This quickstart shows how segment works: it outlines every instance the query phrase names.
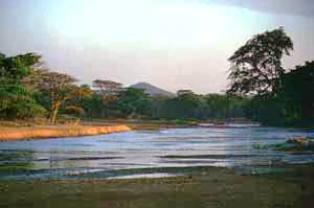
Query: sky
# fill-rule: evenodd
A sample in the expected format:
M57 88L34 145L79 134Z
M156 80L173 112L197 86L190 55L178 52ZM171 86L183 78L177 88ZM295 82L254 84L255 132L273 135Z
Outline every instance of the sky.
M255 34L283 26L288 35L293 39L295 48L291 56L284 58L284 67L289 68L302 64L306 61L314 60L314 0L169 0L0 0L0 52L11 55L29 52L35 52L42 55L46 65L52 70L71 74L83 83L91 84L92 80L99 79L113 80L128 85L144 81L174 92L180 89L190 89L197 93L219 93L225 91L228 85L227 79L229 64L227 60L232 54L236 50Z

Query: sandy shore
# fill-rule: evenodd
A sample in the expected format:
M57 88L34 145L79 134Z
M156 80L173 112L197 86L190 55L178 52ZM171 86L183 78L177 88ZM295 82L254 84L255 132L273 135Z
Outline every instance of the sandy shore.
M88 136L96 135L113 133L118 132L130 131L131 129L128 125L118 124L116 125L93 126L85 125L68 125L46 126L22 127L21 128L15 127L0 127L0 141L8 141L17 140L34 139L54 138L65 137Z

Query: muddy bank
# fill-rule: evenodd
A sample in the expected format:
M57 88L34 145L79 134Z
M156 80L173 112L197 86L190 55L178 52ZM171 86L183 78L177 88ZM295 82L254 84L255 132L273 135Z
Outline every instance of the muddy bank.
M0 182L0 207L81 207L124 208L122 207L135 208L147 207L166 208L179 207L183 208L202 207L231 207L229 208L239 207L243 208L260 207L290 207L303 208L312 207L314 200L314 184L312 178L314 172L314 168L311 164L306 166L292 167L288 172L274 175L261 175L257 176L247 175L239 175L228 169L211 167L196 169L192 171L185 176L169 178L150 179L104 180L74 180L52 181L14 182Z
M88 136L113 133L119 132L130 131L131 129L129 126L121 124L117 125L94 126L82 125L65 125L49 126L27 127L17 128L19 127L4 128L0 128L0 141L24 140L27 139L37 139L54 138L67 137Z

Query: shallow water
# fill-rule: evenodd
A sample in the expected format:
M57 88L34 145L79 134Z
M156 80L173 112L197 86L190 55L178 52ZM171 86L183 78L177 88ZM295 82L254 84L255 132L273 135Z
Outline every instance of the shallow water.
M260 146L281 143L292 137L309 136L314 136L314 131L291 129L256 127L252 128L195 128L171 129L156 131L137 131L89 137L59 139L37 140L4 142L0 143L0 180L56 179L97 178L124 178L149 175L171 175L175 173L167 173L167 169L175 167L218 166L227 167L242 171L254 172L258 168L267 168L274 169L284 164L290 164L314 162L314 154L310 153L294 154L275 151L269 148L254 148ZM181 174L179 167L175 174Z

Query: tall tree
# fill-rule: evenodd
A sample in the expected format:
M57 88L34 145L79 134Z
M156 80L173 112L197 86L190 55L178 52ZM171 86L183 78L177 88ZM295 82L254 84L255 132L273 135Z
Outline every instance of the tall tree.
M280 28L260 34L256 35L251 39L247 41L245 45L239 48L229 59L231 66L229 76L231 83L228 93L239 94L268 95L274 95L279 86L279 78L285 71L281 65L281 60L284 55L290 55L290 53L293 49L293 44L291 39L285 32L281 26Z
M65 103L71 99L76 99L82 97L90 96L91 92L89 88L84 86L80 87L74 84L77 80L70 75L56 72L43 71L40 76L40 80L38 80L38 86L42 94L42 102L45 102L44 105L48 106L49 112L49 119L52 124L55 124L60 109ZM73 106L70 107L73 108Z
M99 98L97 98L97 96L101 96L102 106L100 107L102 107L100 111L101 115L101 117L109 117L111 113L112 114L115 114L116 109L116 103L118 99L118 96L122 90L122 84L114 81L108 80L102 80L98 79L93 81L93 87L96 88L96 95L94 96L96 103L99 102Z
M31 117L44 112L44 109L39 105L36 102L33 98L33 93L32 89L25 84L23 80L27 78L32 72L40 63L41 56L33 53L26 53L28 54L16 55L18 56L7 57L3 54L0 54L0 115L8 117L22 118Z

